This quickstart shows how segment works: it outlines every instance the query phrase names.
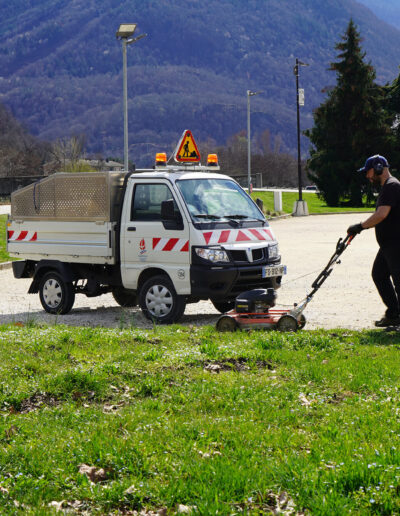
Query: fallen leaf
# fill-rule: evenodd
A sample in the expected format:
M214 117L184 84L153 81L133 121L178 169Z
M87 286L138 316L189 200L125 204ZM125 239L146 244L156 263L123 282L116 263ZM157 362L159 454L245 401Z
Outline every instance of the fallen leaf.
M18 432L18 428L14 425L11 425L8 429L5 430L5 435L7 439L8 439L14 435Z
M219 373L221 369L221 366L217 364L209 364L205 366L204 370L214 373Z
M94 466L89 466L85 464L82 464L79 468L79 473L81 474L85 474L89 479L91 481L95 483L106 480L107 478L107 472L102 468L97 468Z
M309 407L307 406L309 406L313 403L307 399L304 394L300 394L299 396L299 400L301 404L301 405Z
M195 506L188 506L180 504L179 504L177 508L177 513L182 514L190 514L195 510L198 508Z
M114 413L118 411L124 404L125 403L121 402L117 404L110 404L112 405L105 404L103 407L103 412L106 413Z

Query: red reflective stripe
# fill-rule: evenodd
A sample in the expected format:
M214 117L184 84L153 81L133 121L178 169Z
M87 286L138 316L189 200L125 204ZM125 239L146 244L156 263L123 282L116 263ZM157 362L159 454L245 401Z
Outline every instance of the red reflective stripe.
M203 233L203 234L206 244L208 244L211 238L212 234L212 232L205 232L207 233Z
M12 230L8 231L8 239L11 239L14 233L14 231L10 231Z
M238 234L236 240L237 241L247 241L251 240L247 235L240 230L239 229Z
M37 239L37 232L35 232L30 241L36 241Z
M260 232L255 229L249 229L249 230L254 236L260 240L266 240L266 239Z
M19 235L16 240L18 241L22 240L27 236L28 232L29 231L21 231Z
M184 245L180 251L183 252L188 252L189 250L189 241L187 241Z
M273 236L270 230L266 229L264 229L264 232L268 234L267 235L271 238L269 239L274 240Z
M162 238L153 238L153 251L157 245L161 239Z
M162 250L165 251L171 251L178 241L180 239L176 238L171 238L166 244Z
M220 243L224 243L228 241L230 233L230 230L226 230L222 231L218 242Z

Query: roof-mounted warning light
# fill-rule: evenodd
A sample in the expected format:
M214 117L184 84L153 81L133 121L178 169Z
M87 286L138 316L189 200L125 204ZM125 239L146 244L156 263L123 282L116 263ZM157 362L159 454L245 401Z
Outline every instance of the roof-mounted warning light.
M207 161L207 166L210 167L218 167L218 158L217 154L208 154Z
M165 153L156 153L155 165L158 166L166 166L167 162L167 154Z

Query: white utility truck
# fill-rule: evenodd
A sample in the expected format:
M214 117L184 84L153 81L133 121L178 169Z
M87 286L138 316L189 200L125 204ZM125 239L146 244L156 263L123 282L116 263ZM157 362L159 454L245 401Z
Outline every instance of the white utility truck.
M176 322L183 314L187 303L210 299L220 313L232 309L237 294L255 288L278 288L285 270L281 262L276 239L262 212L242 188L231 177L219 174L216 159L206 167L196 164L166 165L166 157L160 157L154 169L126 172L57 173L13 193L11 197L11 214L7 222L7 249L10 255L21 260L12 263L15 278L33 278L28 293L39 293L42 306L49 313L65 314L72 309L76 293L92 297L111 292L120 306L129 307L139 304L146 317L160 323Z

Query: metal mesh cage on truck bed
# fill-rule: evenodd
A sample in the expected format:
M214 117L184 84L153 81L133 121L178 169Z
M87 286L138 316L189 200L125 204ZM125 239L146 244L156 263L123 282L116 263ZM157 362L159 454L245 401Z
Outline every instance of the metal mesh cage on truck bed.
M13 219L20 218L26 220L33 219L75 221L116 221L119 214L125 172L86 172L82 173L57 173L43 179L12 193L11 198L11 215Z

